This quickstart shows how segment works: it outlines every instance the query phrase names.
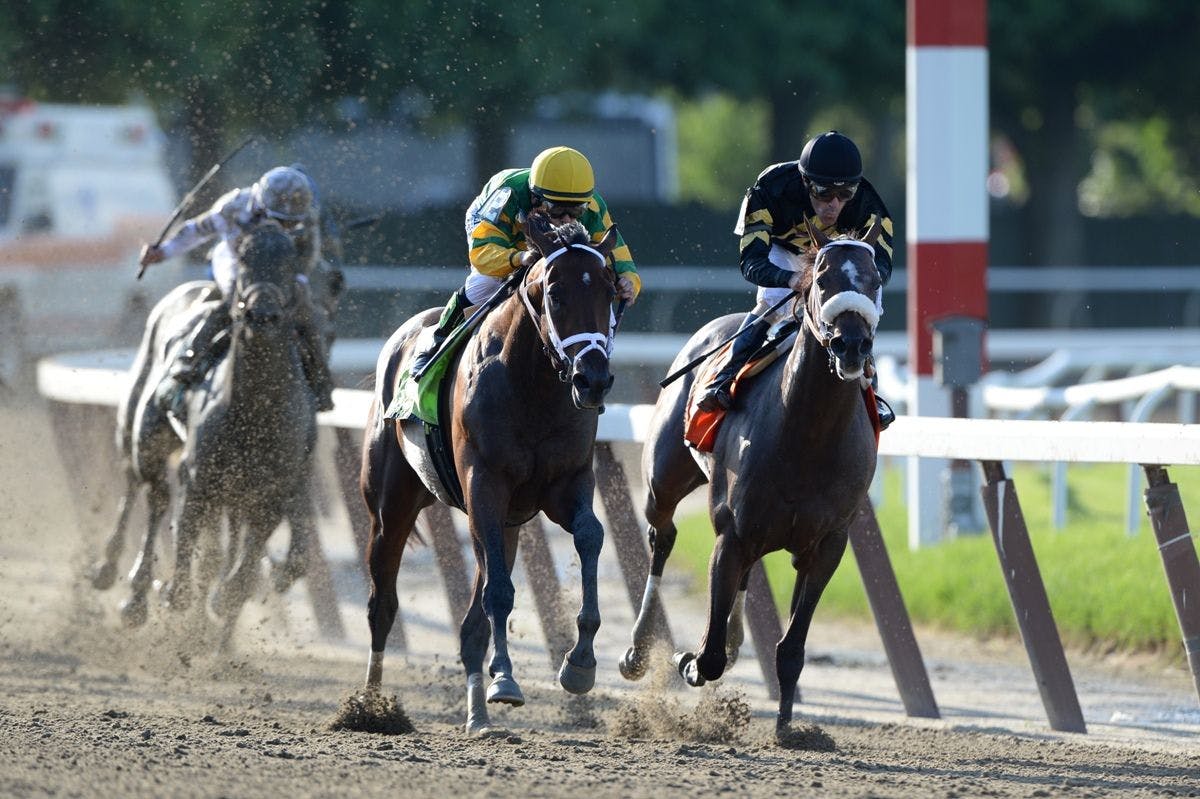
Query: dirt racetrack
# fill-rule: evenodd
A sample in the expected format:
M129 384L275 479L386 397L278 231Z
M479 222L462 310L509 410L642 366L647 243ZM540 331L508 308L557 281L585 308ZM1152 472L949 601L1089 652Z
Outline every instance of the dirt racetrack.
M572 701L556 685L534 627L518 619L514 657L529 703L521 709L492 711L498 731L470 740L461 731L465 691L445 614L409 603L423 588L402 596L409 652L390 651L383 678L417 729L402 736L328 730L328 724L365 675L365 621L359 595L343 603L349 644L317 639L299 590L248 605L231 656L212 655L202 628L156 611L142 631L121 630L114 608L126 585L98 594L80 579L97 546L96 531L83 530L57 460L44 407L33 397L8 395L0 403L0 796L29 796L684 796L974 797L1200 796L1200 717L1187 673L1151 660L1125 658L1118 668L1069 653L1090 734L1067 735L1050 732L1018 642L977 643L918 630L943 720L905 719L872 630L820 619L814 624L792 748L779 746L771 736L774 712L747 653L721 689L679 690L666 672L631 687L616 676L615 662L628 629L629 609L602 596L605 623L598 644L601 672L596 692ZM699 609L674 613L675 634L691 642L699 636ZM518 585L518 608L531 604Z

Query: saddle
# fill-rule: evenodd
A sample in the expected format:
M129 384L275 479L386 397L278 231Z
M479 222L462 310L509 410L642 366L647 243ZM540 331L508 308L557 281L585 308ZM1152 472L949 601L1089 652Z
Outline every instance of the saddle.
M692 384L687 401L684 437L686 445L700 452L711 452L715 443L715 439L728 410L701 411L697 406L697 399L700 392L728 362L731 354L732 346L731 341L708 361ZM737 373L729 392L736 402L737 392L740 385L762 372L794 345L798 328L793 326L790 330L785 328L767 342ZM862 394L875 436L877 447L882 429L874 389L868 384Z
M687 401L684 433L685 443L700 452L711 452L716 436L728 410L719 408L712 411L702 411L697 406L698 395L730 361L733 344L732 340L708 360L693 382ZM736 400L738 390L744 381L748 381L788 351L794 343L798 326L787 325L768 337L767 341L736 374L730 389L730 395Z

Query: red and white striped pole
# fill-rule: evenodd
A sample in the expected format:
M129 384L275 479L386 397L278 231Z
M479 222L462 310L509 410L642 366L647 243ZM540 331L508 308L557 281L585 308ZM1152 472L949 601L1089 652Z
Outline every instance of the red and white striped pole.
M986 0L907 0L906 94L907 128L907 289L910 386L909 412L917 415L950 416L950 393L933 382L932 322L951 315L987 318L988 206L986 184L988 165L988 69ZM909 545L913 548L940 540L946 527L941 481L947 462L912 458L908 469Z

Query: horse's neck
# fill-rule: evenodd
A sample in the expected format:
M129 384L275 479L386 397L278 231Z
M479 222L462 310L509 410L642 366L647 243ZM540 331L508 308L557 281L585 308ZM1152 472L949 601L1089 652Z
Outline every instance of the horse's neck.
M784 429L795 427L803 429L835 432L848 424L857 410L861 390L857 381L841 381L830 368L829 354L805 324L798 331L799 338L789 354L780 377L780 388L782 416L780 423Z
M265 401L272 402L287 395L292 387L294 375L299 363L294 344L288 346L281 343L263 341L250 344L235 334L225 358L225 378L222 392L232 406Z
M547 394L560 395L565 402L569 402L569 394L559 379L548 355L544 352L543 343L537 327L518 295L514 294L491 316L492 332L502 338L508 375L514 393L538 396L540 404L553 401Z

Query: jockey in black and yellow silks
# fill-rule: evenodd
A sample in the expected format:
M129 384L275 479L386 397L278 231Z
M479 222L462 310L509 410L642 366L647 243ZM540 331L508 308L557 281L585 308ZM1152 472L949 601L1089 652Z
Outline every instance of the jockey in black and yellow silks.
M830 237L846 233L863 234L878 222L883 230L875 244L875 264L884 285L892 274L893 222L879 192L863 177L861 154L852 140L834 130L808 140L799 159L766 167L745 194L734 231L739 238L741 273L758 288L753 314L758 317L801 286L800 255L811 243L806 224ZM730 391L735 375L763 343L769 326L790 312L784 307L760 323L746 328L734 340L730 359L698 397L697 407L706 412L731 407L733 400ZM882 294L876 297L877 310L882 314Z
M469 206L465 216L470 271L463 288L454 293L447 304L436 328L432 345L415 356L411 374L420 375L440 344L463 319L465 308L487 299L499 288L504 279L520 267L534 262L538 256L527 248L523 225L532 210L544 211L556 225L575 218L587 229L593 242L599 242L613 225L606 203L595 190L593 170L586 157L574 149L560 146L541 151L529 168L506 169L493 176ZM618 232L618 243L612 254L612 264L616 273L618 297L632 303L640 292L641 280L628 247Z

